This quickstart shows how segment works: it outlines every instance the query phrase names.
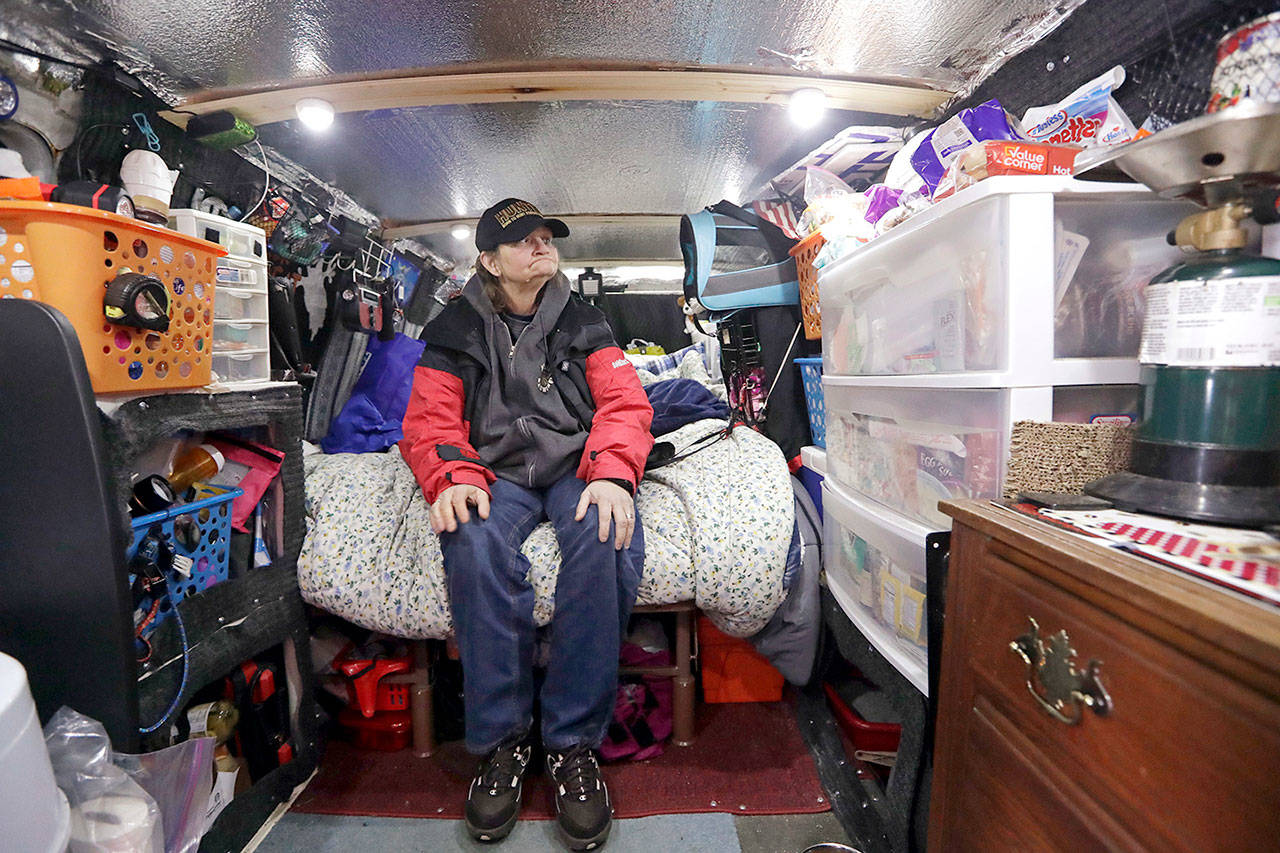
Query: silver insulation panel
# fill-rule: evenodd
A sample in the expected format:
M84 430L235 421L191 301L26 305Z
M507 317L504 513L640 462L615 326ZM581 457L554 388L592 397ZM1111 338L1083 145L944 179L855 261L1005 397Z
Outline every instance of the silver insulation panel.
M632 2L531 0L519 4L490 0L430 4L408 0L6 0L0 36L79 62L111 57L171 104L198 90L247 88L303 78L480 63L499 67L516 63L604 60L920 79L964 94L1010 57L1052 30L1084 0L918 0L909 4L871 0L729 0ZM506 194L527 197L549 211L568 213L684 213L723 198L744 201L768 178L846 125L896 123L857 113L833 113L821 127L797 132L780 107L734 103L638 102L559 102L419 108L343 114L325 135L312 135L288 122L261 128L264 142L388 220L415 221L472 216ZM601 257L626 236L615 229L587 229L573 257ZM471 251L446 234L421 238L436 251L462 261ZM634 256L650 257L651 246L637 246ZM665 257L678 257L673 233Z

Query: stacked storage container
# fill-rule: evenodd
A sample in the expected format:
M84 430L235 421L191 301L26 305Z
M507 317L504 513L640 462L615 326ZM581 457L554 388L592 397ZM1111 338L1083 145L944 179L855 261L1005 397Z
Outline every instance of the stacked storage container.
M263 230L248 224L192 209L175 209L170 212L170 227L182 233L208 240L224 247L228 254L217 262L212 349L213 371L222 383L234 387L256 384L270 379L270 343L266 238Z
M1086 183L1060 177L1003 177L986 180L951 197L824 269L819 277L822 317L827 476L824 486L824 562L829 588L855 626L923 692L927 692L924 536L951 526L936 504L950 498L995 498L1001 494L1012 423L1021 420L1085 422L1136 418L1140 399L1137 359L1145 282L1180 256L1164 239L1169 226L1194 209L1190 203L1166 200L1134 185Z

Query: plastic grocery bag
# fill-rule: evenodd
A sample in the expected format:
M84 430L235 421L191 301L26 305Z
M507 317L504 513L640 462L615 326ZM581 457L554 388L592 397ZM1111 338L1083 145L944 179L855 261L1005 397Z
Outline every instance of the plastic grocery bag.
M66 795L71 806L71 835L68 850L72 853L88 853L101 850L142 851L146 853L164 853L164 833L160 810L150 795L122 769L113 763L109 736L101 723L64 706L55 713L44 729L45 741L57 784Z
M198 847L206 825L206 815L212 788L215 738L200 736L154 752L137 755L114 753L113 758L116 765L122 769L156 801L162 820L165 853L193 853Z

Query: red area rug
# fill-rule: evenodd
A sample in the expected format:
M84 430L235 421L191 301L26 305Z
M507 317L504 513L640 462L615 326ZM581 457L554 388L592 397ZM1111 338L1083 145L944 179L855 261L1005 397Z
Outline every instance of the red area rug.
M700 705L697 710L698 734L692 747L668 746L662 756L643 762L622 762L604 766L616 818L635 818L663 814L726 812L737 814L798 814L828 811L829 805L812 759L798 731L791 702ZM478 763L458 741L444 744L430 759L416 759L409 750L387 753L358 750L345 743L330 743L317 775L292 808L298 812L367 816L460 819L467 789ZM521 817L528 819L551 819L555 813L552 789L540 764L526 778Z

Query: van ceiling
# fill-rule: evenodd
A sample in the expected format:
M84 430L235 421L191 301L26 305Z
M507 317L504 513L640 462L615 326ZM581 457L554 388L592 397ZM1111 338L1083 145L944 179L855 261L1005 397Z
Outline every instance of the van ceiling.
M422 77L427 92L442 73L499 72L512 87L532 71L566 69L589 88L598 70L681 70L755 81L777 74L796 88L832 81L871 82L866 92L927 90L936 104L969 93L1005 61L1056 28L1083 0L920 0L892 4L881 0L728 0L633 2L531 0L521 4L491 0L461 3L228 0L9 0L0 36L65 58L115 61L171 105L339 80L366 80L370 94L389 76ZM761 196L770 178L851 123L906 126L931 110L887 108L882 100L840 99L819 125L802 131L791 125L775 79L773 95L673 101L656 92L637 97L585 100L525 92L530 101L495 103L461 97L448 104L342 112L328 131L315 135L290 119L260 126L262 141L394 224L475 218L487 205L509 194L529 198L550 214L682 214L724 198L740 202ZM579 222L564 247L565 260L586 262L603 259L669 260L679 258L675 224L650 217L633 224ZM418 238L442 256L465 262L474 252L437 223Z

